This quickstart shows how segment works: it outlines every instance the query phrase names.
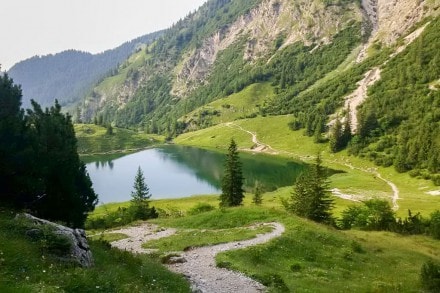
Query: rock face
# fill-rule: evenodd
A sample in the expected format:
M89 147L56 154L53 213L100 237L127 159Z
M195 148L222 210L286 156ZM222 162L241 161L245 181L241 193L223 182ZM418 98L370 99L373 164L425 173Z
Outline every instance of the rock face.
M32 223L36 226L48 226L53 229L55 234L61 235L70 240L71 244L70 254L66 257L72 261L77 263L83 267L90 267L94 265L93 260L92 253L90 250L84 230L80 229L73 229L45 220L41 219L25 213L16 215L16 219L23 219L27 220ZM31 234L35 233L35 229L31 229L26 233Z

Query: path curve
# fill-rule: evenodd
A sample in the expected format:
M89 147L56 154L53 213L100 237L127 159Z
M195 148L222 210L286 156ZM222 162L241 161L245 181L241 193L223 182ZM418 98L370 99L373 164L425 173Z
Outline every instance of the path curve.
M215 257L218 253L230 250L240 249L265 243L273 239L282 235L286 228L281 224L276 222L259 224L259 225L270 226L274 228L271 232L258 235L254 238L247 240L232 242L210 246L195 248L185 252L181 253L181 257L185 259L184 263L169 264L167 267L174 272L182 274L190 281L193 292L210 293L212 292L219 293L241 292L246 293L261 292L265 291L265 286L239 272L216 267ZM150 253L156 251L153 249L145 249L141 247L145 242L170 236L176 233L177 229L160 229L157 225L146 223L139 226L130 227L111 231L107 233L120 233L128 235L129 238L111 242L112 246L117 248L135 253Z
M250 131L243 128L243 127L232 122L229 122L224 125L231 128L236 128L247 133L251 134L252 138L252 142L257 145L257 148L251 149L249 151L258 152L263 152L267 153L276 154L282 153L298 157L303 160L309 160L314 157L306 157L290 152L282 150L275 150L272 146L263 143L257 139L256 133ZM398 187L392 182L382 177L382 175L375 169L372 170L368 169L368 170L361 168L355 167L348 163L342 163L338 161L334 160L332 162L338 164L367 173L373 174L375 176L379 179L383 181L388 185L389 185L393 192L392 198L393 210L397 211L399 208L397 201L400 199L399 194L400 193ZM346 199L354 201L359 201L351 197L347 197ZM334 195L338 196L338 192L333 192ZM270 150L269 152L266 150Z
M120 233L129 236L129 238L122 239L117 241L111 242L111 246L124 250L129 251L135 253L150 253L156 250L152 249L146 249L142 248L142 244L148 241L168 237L176 233L177 230L172 228L164 229L159 228L159 226L149 223L145 223L139 226L134 226L110 231L107 233Z
M258 235L253 239L197 248L185 252L181 255L185 258L186 262L168 265L168 268L173 271L185 275L189 280L192 286L194 292L212 293L210 292L220 293L241 292L245 293L260 292L265 291L265 287L256 281L238 272L216 267L215 256L219 253L226 251L240 249L268 242L274 238L281 236L285 232L285 227L278 222L261 224L271 226L274 228L271 232Z

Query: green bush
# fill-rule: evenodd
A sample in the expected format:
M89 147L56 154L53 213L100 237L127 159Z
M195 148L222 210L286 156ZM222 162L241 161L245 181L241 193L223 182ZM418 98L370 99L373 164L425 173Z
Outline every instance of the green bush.
M190 215L195 215L200 214L202 213L211 211L215 209L215 207L207 203L198 203L198 204L189 210L188 213Z
M429 260L422 265L421 272L421 281L423 288L427 290L429 292L440 292L440 264L436 263L432 262L434 261Z
M358 228L365 230L391 230L396 221L395 217L390 205L387 201L378 199L370 199L372 200L365 201L362 206L352 206L342 212L342 217L339 221L339 227L343 229Z

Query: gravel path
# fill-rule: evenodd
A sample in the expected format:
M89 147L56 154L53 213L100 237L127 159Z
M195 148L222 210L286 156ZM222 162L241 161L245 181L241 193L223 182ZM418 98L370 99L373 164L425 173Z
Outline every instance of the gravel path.
M175 272L183 274L188 278L191 283L194 292L213 293L227 293L238 292L242 293L261 292L266 288L261 284L240 273L221 268L217 268L215 262L215 257L218 253L230 250L240 249L256 245L265 243L274 238L281 236L285 229L283 225L279 223L267 223L266 225L272 226L274 230L268 233L259 235L255 238L248 240L228 243L211 246L196 248L185 252L181 255L187 262L167 265L169 269Z
M160 229L157 225L146 223L139 226L129 227L117 230L112 230L107 233L120 233L125 234L129 236L129 238L122 239L117 241L111 242L112 246L120 249L130 251L134 253L150 253L155 250L149 249L145 249L141 247L142 244L148 241L162 238L170 236L176 233L176 229L169 228L167 229Z
M271 232L258 235L253 239L197 248L181 253L179 259L185 261L182 263L178 263L166 265L169 269L175 272L183 274L190 281L193 292L214 293L229 293L238 292L243 293L260 292L265 291L265 286L238 272L216 267L215 261L215 257L218 253L230 250L240 249L268 242L272 239L278 237L286 230L282 224L273 222L260 225L271 226L274 228ZM111 231L108 233L121 233L130 236L128 238L112 242L111 245L120 249L130 251L134 253L149 253L155 250L145 249L141 247L142 243L152 240L167 237L176 233L176 229L161 229L156 225L147 223L140 226L130 227Z

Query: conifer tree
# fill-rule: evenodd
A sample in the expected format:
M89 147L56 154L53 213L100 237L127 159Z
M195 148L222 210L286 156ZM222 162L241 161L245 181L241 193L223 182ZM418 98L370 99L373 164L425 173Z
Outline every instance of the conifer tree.
M145 179L142 170L139 165L134 181L134 191L131 192L132 202L137 203L147 201L151 198L151 194L150 193L149 188L145 182Z
M339 117L337 117L335 123L332 128L330 139L330 148L331 152L335 153L341 150L342 140L342 125L339 119Z
M255 205L261 205L263 200L262 199L263 189L261 185L258 181L256 181L254 189L254 193L252 201Z
M149 190L149 186L145 183L145 179L142 170L139 165L135 178L134 183L134 191L132 191L131 196L132 197L130 209L133 217L132 220L145 220L151 218L155 218L158 216L156 211L154 207L150 208L149 205L149 200L152 196Z
M238 155L237 146L233 138L231 141L229 148L229 151L226 158L225 166L224 175L222 179L222 193L220 197L220 206L223 207L237 206L241 205L244 197L244 191L242 187L243 183L243 179L242 172L241 163Z
M309 171L302 174L298 177L291 198L285 204L286 209L294 213L299 216L307 218L317 222L326 223L331 223L332 219L331 210L333 206L333 201L330 196L330 192L328 187L327 174L326 170L322 166L320 155L318 155L315 164Z

